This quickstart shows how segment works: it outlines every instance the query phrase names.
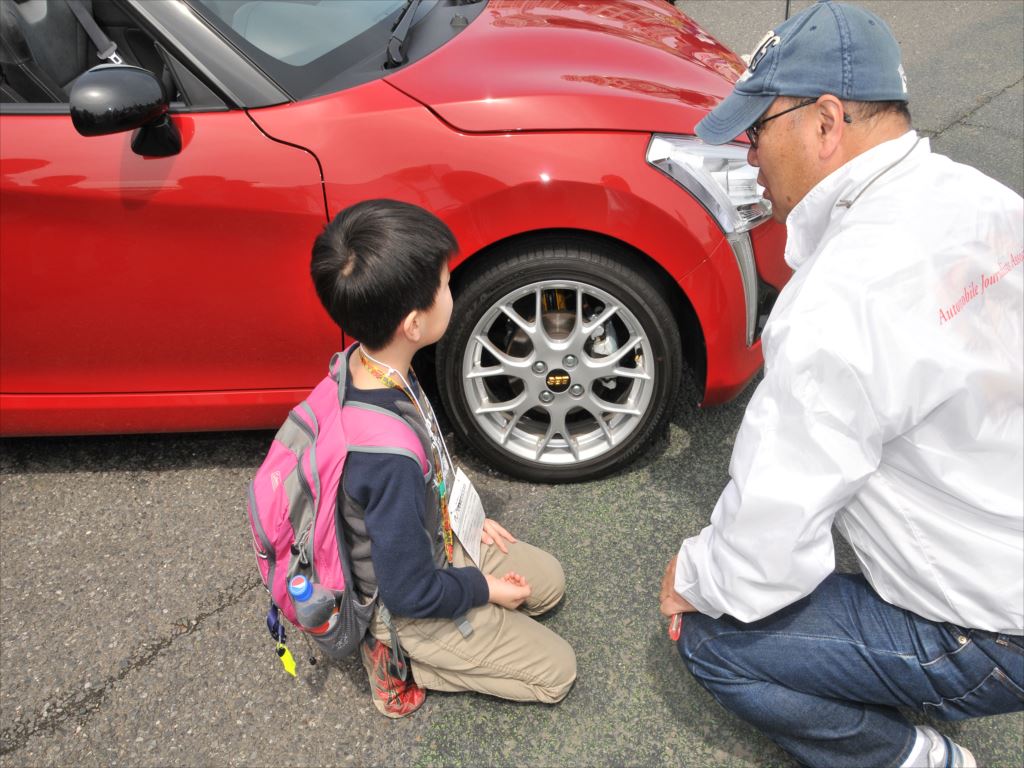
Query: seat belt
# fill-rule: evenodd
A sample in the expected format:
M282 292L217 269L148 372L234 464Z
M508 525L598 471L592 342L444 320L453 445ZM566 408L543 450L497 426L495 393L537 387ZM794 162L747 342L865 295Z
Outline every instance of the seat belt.
M97 49L99 59L115 64L121 64L125 62L116 51L117 46L99 27L88 10L81 4L80 0L64 0Z

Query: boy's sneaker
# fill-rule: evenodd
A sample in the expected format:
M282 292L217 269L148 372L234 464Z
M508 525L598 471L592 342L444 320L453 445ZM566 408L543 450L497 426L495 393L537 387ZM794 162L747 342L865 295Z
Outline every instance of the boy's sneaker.
M368 676L371 688L371 697L374 704L381 713L390 718L400 718L408 715L420 708L425 700L426 689L416 684L411 677L411 670L405 681L394 676L390 671L391 648L372 637L367 637L361 645L361 657Z

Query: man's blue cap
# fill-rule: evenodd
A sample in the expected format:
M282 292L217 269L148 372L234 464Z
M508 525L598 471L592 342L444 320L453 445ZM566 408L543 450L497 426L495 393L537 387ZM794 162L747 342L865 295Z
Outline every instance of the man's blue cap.
M906 82L899 46L887 24L875 14L856 6L824 0L793 16L763 38L751 56L747 69L735 84L733 92L696 125L697 136L712 145L732 141L758 120L778 96L816 98L824 94L831 94L843 100L864 101L908 101Z

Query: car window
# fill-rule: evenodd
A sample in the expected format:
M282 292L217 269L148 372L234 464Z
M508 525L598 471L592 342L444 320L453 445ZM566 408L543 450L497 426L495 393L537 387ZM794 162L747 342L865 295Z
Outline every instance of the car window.
M327 94L383 77L395 67L413 63L458 35L486 6L485 0L422 0L416 5L403 47L404 59L400 62L388 61L388 46L393 30L406 7L413 7L405 0L185 0L199 16L294 100Z
M82 74L98 64L105 63L98 55L97 45L65 1L15 3L4 0L0 4L0 26L3 66L0 70L0 107L6 112L66 112L72 86ZM150 70L160 81L169 101L179 109L203 106L209 108L223 107L223 103L192 77L193 85L188 94L181 88L181 80L188 75L173 57L118 3L94 3L85 7L118 58L125 63Z
M293 67L303 67L348 43L362 34L389 20L404 4L404 0L328 0L321 2L306 0L291 1L287 0L202 0L201 4L247 43L281 63Z
M224 0L188 0L195 10L280 87L296 100L335 91L383 76L383 57L392 28L406 3L402 0Z

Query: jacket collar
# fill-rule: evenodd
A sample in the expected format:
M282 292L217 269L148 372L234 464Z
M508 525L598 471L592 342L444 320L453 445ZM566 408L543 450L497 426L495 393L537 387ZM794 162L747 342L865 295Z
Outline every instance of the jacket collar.
M785 260L792 269L797 270L817 249L829 226L843 217L861 193L883 173L906 156L931 153L928 139L918 137L916 131L911 130L898 138L881 143L849 161L822 180L794 207L786 221L787 233Z

